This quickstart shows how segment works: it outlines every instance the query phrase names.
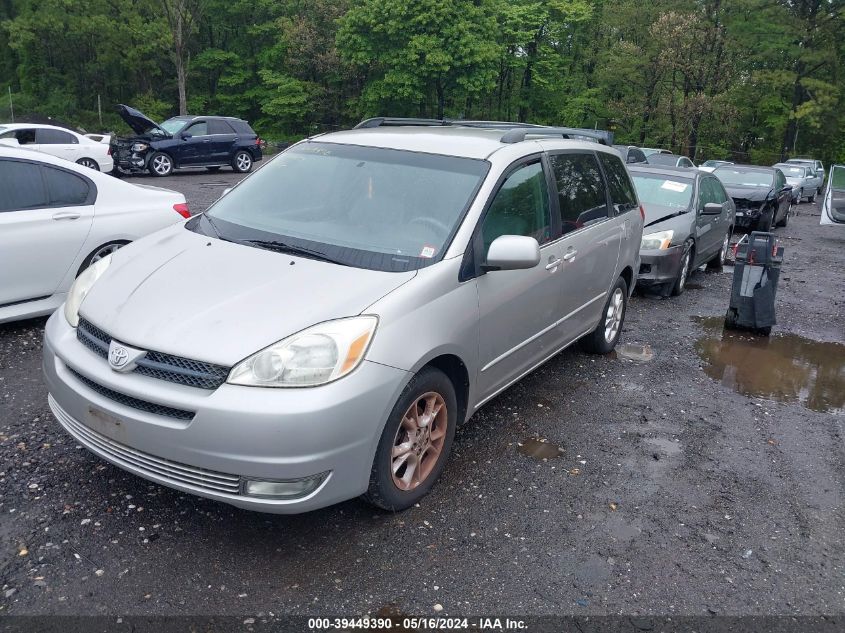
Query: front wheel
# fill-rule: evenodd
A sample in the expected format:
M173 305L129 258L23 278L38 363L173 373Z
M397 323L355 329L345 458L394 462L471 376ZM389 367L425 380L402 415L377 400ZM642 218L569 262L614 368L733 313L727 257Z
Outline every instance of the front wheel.
M628 296L628 288L627 283L623 277L619 277L610 294L604 307L601 320L595 330L581 340L581 347L587 352L599 354L606 354L612 351L615 347L621 334L623 324L626 311Z
M783 219L776 225L781 227L785 227L787 226L789 221L789 217L792 211L792 207L790 204L790 206L785 213Z
M83 157L76 161L79 165L98 171L99 171L99 165L94 159Z
M232 162L233 170L239 173L247 173L252 169L253 163L252 155L246 151L240 151L235 154Z
M150 158L148 164L148 169L152 175L159 177L169 176L173 170L173 161L168 155L161 152L155 152Z
M670 292L671 296L678 296L683 293L686 287L686 283L690 274L692 259L692 243L688 240L684 245L684 250L681 259L677 276L671 288Z
M730 247L730 242L731 232L729 229L724 236L720 250L708 263L708 268L713 269L720 269L725 265Z
M811 203L815 203L817 195L817 193L815 190L812 195L808 196L808 202Z
M395 511L405 509L415 504L428 493L444 469L455 433L458 412L455 389L450 379L441 371L432 367L426 367L413 377L400 396L389 417L382 433L371 470L369 487L363 498L370 503L386 510Z

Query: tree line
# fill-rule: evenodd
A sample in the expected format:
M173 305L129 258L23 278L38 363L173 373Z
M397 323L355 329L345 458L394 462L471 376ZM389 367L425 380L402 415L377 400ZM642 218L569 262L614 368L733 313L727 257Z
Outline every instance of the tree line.
M698 160L721 157L768 164L788 155L813 154L826 160L845 160L843 55L845 51L844 0L0 0L0 84L18 114L35 113L64 119L91 131L126 130L110 107L117 102L131 104L158 120L183 112L245 117L263 137L280 140L347 127L364 117L378 115L510 120L614 130L618 142L667 148ZM0 106L0 121L11 118L9 103ZM103 104L102 123L97 108L98 96Z

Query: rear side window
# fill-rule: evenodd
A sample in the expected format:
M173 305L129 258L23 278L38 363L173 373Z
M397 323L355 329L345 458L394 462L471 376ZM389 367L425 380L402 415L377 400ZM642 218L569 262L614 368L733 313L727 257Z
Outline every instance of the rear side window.
M65 171L45 166L43 169L51 206L72 206L86 204L89 198L90 186L85 179Z
M48 200L39 165L25 162L8 160L0 160L0 190L3 194L0 198L0 212L15 211L48 206Z
M18 141L19 145L22 145L31 143L35 143L35 129L15 129L4 133L1 137L4 138L14 138Z
M602 152L598 155L606 176L614 210L617 215L638 208L637 196L627 170L619 159L614 156Z
M70 133L59 130L38 128L36 131L37 142L40 144L78 144L78 140Z
M496 194L487 212L482 227L485 254L493 240L503 235L517 235L534 237L541 244L549 241L551 237L550 209L547 182L540 161L520 167L509 175Z
M232 126L237 134L246 135L255 135L255 133L247 122L239 119L234 119L229 122Z
M212 120L214 119L208 121L208 134L212 135L223 134L232 134L235 132L231 127L226 121L220 120Z
M608 217L608 208L604 183L597 160L593 154L573 154L550 155L555 180L557 186L562 228L563 234L589 226Z

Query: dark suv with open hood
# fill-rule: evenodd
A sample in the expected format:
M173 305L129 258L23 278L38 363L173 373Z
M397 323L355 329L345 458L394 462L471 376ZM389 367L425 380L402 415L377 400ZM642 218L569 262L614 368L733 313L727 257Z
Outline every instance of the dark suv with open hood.
M780 169L753 165L730 164L717 167L712 173L718 177L736 205L736 225L747 229L767 232L778 226L786 226L791 212L792 186L787 183L784 173Z
M112 138L111 147L116 171L129 173L147 171L156 176L168 176L175 169L187 167L204 167L210 170L216 170L224 166L230 166L237 172L245 173L251 170L254 163L262 158L260 139L247 122L233 117L211 116L177 116L158 124L136 109L120 104L117 108L118 113L137 135L130 138Z

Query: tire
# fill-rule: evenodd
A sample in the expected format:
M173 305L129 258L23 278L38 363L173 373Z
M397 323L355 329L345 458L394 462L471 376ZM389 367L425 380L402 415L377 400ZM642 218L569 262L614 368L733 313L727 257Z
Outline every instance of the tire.
M801 203L804 196L804 192L803 187L799 192L798 198L797 200L797 204L799 204Z
M770 232L772 228L774 216L775 211L773 210L770 216L767 217L765 221L761 220L758 220L755 230L762 232Z
M399 397L387 421L378 444L371 470L368 491L361 497L368 503L389 511L403 510L415 504L428 493L444 469L454 437L458 413L455 389L450 379L441 371L432 367L425 367L412 378ZM421 425L419 410L422 405L424 415L434 409L439 411L427 424ZM394 449L408 448L394 457Z
M94 249L85 259L77 272L77 276L83 272L87 268L96 261L112 253L129 243L128 241L123 241L117 240L115 241L108 242Z
M686 283L692 271L693 249L693 244L690 240L684 243L684 251L682 255L677 277L673 283L670 292L671 296L679 296L685 291Z
M232 160L232 166L234 171L238 173L246 173L250 172L253 166L253 158L249 151L242 150L237 152L236 152Z
M629 293L627 283L623 277L619 277L609 295L602 312L602 318L595 330L581 339L580 346L586 352L598 354L608 354L615 348L623 328Z
M792 209L791 205L790 205L782 220L776 225L780 227L785 227L788 225L789 219Z
M76 163L84 167L92 169L96 171L100 171L98 163L93 159L87 157L83 157L76 161Z
M168 155L162 152L156 152L148 159L148 170L153 176L162 177L171 175L174 167L172 158Z
M723 267L727 260L727 254L730 248L730 240L732 232L729 229L726 233L719 251L707 262L707 268L712 270L713 269L718 270Z
M810 196L808 196L808 202L811 203L815 203L817 195L817 192L812 192L814 193Z
M209 166L211 167L206 167L206 170L213 173L219 171L220 167L218 166Z

